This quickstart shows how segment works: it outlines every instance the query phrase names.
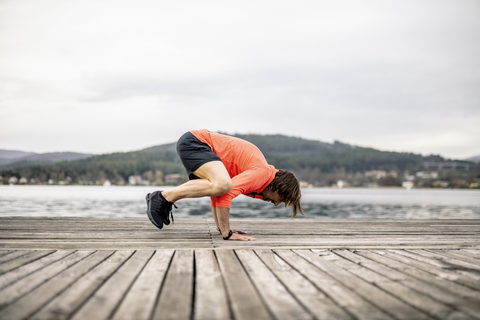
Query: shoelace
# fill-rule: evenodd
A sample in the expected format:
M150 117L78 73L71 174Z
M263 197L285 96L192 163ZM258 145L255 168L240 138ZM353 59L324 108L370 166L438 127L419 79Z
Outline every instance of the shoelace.
M169 214L170 216L172 223L174 223L173 213L172 210L172 206L170 205L171 206L167 207L168 212L167 214L167 219ZM178 208L173 202L172 204L177 210Z
M172 223L174 223L173 212L172 213L172 208L170 208L170 213L169 211L170 214L170 218L171 216ZM177 210L178 208L174 203L173 205Z

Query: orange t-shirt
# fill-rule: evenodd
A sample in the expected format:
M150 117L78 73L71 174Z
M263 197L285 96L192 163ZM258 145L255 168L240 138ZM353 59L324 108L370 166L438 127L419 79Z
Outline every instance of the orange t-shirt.
M195 130L189 131L199 140L209 145L213 152L221 159L227 170L232 180L232 188L230 192L218 197L212 197L212 207L220 206L230 208L232 199L241 194L248 195L252 193L260 193L266 188L275 177L275 174L279 171L272 166L268 164L265 158L261 152L256 146L249 142L241 139L212 132L205 129ZM263 198L259 195L255 196L259 198Z

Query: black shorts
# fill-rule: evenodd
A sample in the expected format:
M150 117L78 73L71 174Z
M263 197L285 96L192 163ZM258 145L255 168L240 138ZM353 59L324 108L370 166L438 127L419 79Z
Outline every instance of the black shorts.
M177 152L186 170L190 180L197 179L199 178L193 174L199 167L208 162L215 161L221 161L221 159L213 152L208 144L202 142L197 138L190 132L188 132L181 136L177 143Z

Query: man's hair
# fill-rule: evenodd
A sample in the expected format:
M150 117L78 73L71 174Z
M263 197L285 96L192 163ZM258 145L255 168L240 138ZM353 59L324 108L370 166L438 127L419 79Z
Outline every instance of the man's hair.
M299 211L302 215L305 215L300 203L301 195L300 185L297 179L293 173L286 170L279 170L276 174L274 178L267 188L273 192L276 191L284 202L286 207L292 207L293 211L292 219L294 218Z

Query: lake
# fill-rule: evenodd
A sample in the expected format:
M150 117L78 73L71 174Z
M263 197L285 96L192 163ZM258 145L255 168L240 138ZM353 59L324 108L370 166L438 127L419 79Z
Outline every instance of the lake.
M302 190L302 204L308 218L379 218L402 219L480 219L480 190L430 189L342 189L312 188ZM63 216L130 217L146 215L145 194L166 187L112 186L108 187L98 186L11 186L1 185L0 190L0 216ZM233 200L230 216L234 218L289 218L292 211L281 205L275 208L272 204L244 196L240 196ZM209 197L199 199L185 199L177 202L178 209L174 209L174 218L191 217L211 217Z

